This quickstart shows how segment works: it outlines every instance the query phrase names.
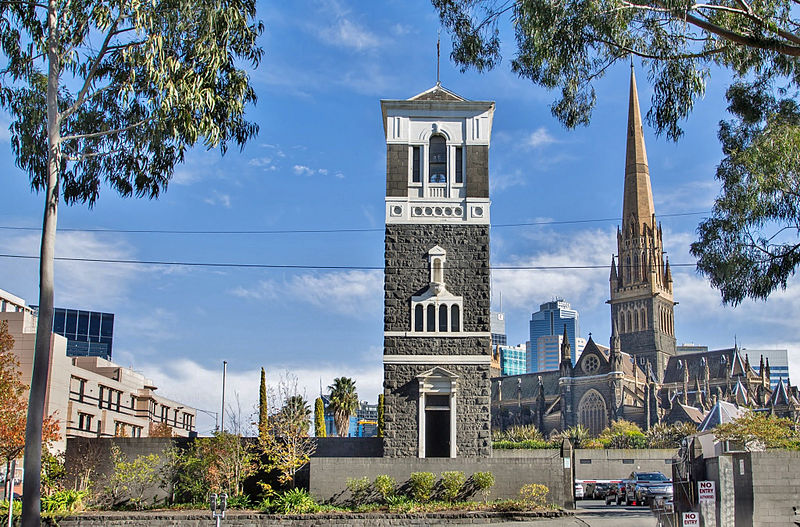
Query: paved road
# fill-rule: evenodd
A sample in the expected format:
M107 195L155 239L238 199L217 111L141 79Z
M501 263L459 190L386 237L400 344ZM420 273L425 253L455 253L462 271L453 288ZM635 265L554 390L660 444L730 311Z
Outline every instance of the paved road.
M537 521L497 523L489 525L508 527L646 527L656 527L657 523L649 508L639 507L613 506L605 506L603 502L595 500L585 501L578 501L574 517Z

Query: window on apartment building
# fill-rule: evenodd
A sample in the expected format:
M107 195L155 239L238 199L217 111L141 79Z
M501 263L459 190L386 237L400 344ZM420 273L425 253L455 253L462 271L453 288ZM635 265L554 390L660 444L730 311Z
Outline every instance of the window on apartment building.
M86 431L91 431L92 415L78 412L78 429Z
M142 433L142 427L138 426L131 426L131 437L133 437L140 438Z
M115 422L115 437L128 437L127 428L126 424L122 422L116 421Z
M170 408L166 406L162 406L161 413L161 421L163 422L167 422L168 420L168 413Z
M102 409L104 406L104 396L106 389L103 385L99 386L98 407Z

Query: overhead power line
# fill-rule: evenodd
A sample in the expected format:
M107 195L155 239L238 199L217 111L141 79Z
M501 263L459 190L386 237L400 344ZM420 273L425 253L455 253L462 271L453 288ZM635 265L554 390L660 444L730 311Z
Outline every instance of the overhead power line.
M199 235L258 235L281 234L317 234L340 233L383 232L385 228L360 228L312 229L262 229L228 230L154 229L127 229L105 228L58 228L62 232L120 233L129 234L176 234ZM620 222L622 218L596 218L592 219L558 220L545 220L530 222L509 223L501 224L490 224L492 228L578 224L612 222ZM693 216L710 214L710 210L695 212L675 213L659 215L658 218ZM4 230L29 231L39 231L42 227L14 226L4 226L0 225L0 229Z
M65 257L56 257L55 260L60 261L91 263L147 265L164 266L199 267L226 268L279 269L314 270L383 270L383 266L320 265L278 264L241 263L231 262L193 262L148 260L89 258ZM570 265L564 266L556 265L550 266L516 265L490 266L492 270L582 270L609 269L609 264L604 265ZM0 258L19 259L28 259L37 260L39 256L30 255L0 254ZM670 267L695 267L695 263L670 263ZM621 268L627 266L617 265ZM450 268L458 268L456 265Z

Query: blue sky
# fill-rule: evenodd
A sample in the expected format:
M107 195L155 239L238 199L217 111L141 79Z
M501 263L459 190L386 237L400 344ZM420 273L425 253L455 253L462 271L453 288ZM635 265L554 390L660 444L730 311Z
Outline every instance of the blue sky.
M427 0L367 2L302 0L258 5L266 30L261 42L267 54L251 78L260 100L247 115L260 126L260 134L241 152L192 151L159 201L121 199L107 190L91 212L84 206L61 207L58 222L61 229L288 230L305 229L373 229L366 232L239 235L179 235L59 231L57 256L143 260L382 267L385 154L379 99L409 98L435 84L438 18ZM163 394L208 410L218 410L222 360L228 360L228 401L238 398L245 418L256 400L260 367L266 367L272 383L285 371L293 372L309 398L340 375L354 376L362 399L374 401L381 386L382 318L382 272L373 270L272 270L57 262L56 305L116 313L114 360L153 377ZM607 265L615 248L616 220L550 226L502 227L512 223L618 218L621 213L629 66L621 63L596 84L598 99L591 126L568 132L549 114L554 95L514 76L505 60L494 72L461 74L449 61L449 37L443 33L441 75L444 86L470 99L497 101L490 158L493 265ZM800 312L797 281L765 303L746 302L735 309L721 306L719 296L690 268L674 267L677 340L727 348L736 338L745 348L789 348L792 377L800 379L800 342L793 321ZM645 131L657 215L709 211L719 187L713 175L721 154L715 131L724 114L725 72L713 72L705 96L685 124L686 136L676 144ZM608 270L494 271L494 308L502 295L510 344L527 341L528 320L539 304L561 295L580 311L582 334L607 345L609 335ZM41 223L43 196L31 193L27 177L15 167L7 133L0 133L0 163L4 166L0 199L0 227L38 227ZM0 258L0 287L37 304L37 269L34 261ZM672 263L693 263L687 251L701 216L662 217L665 244ZM37 231L0 229L0 253L37 255L39 239ZM651 95L644 70L637 64L640 98L645 112ZM210 430L214 419L202 418L200 432ZM503 41L506 60L512 56L512 40Z

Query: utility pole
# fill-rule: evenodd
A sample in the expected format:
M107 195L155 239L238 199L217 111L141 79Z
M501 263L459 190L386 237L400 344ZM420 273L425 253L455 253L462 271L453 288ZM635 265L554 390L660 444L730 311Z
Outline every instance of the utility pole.
M223 368L222 391L222 403L220 423L220 431L224 433L224 427L225 405L225 389L226 381L227 361L223 361Z

